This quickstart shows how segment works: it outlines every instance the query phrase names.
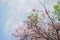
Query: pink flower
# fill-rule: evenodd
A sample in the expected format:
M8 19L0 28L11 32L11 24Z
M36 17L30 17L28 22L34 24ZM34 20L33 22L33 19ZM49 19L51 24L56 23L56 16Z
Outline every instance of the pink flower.
M32 27L28 27L28 29L34 29Z
M17 32L15 33L19 33L19 30L18 29L14 30Z
M19 35L12 33L12 36L17 37L19 37Z
M39 27L42 27L42 24L40 23L35 24Z
M24 29L24 33L27 33L25 34L29 33L29 29Z
M24 21L25 24L30 24L32 22L28 21Z
M60 28L60 24L59 23L55 25L57 27L55 28Z
M20 40L24 40L24 38L25 37L21 36Z
M52 29L54 28L50 26L49 28L48 26L48 31L54 30Z
M33 9L31 10L34 12L37 10Z

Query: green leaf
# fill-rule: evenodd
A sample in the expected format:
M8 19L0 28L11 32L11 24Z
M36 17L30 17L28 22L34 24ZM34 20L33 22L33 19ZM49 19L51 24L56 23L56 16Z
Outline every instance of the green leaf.
M60 1L56 2L59 4L60 4Z
M57 15L59 22L60 20L60 1L59 1L53 6L54 10L53 14L54 12L54 15Z
M38 17L38 14L36 12L36 17Z
M56 10L58 10L59 6L59 4L58 6L57 4L52 7Z
M60 16L59 15L58 20L60 20Z
M32 16L34 16L33 12L31 15Z

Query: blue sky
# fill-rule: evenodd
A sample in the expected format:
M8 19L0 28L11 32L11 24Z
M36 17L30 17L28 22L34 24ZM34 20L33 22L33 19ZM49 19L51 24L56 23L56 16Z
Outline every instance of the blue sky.
M37 1L35 0L0 0L0 40L14 40L10 38L10 34L13 30L14 29L16 28L16 25L20 25L22 21L22 20L26 20L27 14L28 16L32 8L40 9L44 9L42 7L38 2L38 0ZM46 5L47 9L51 9L48 7L52 7L50 6L57 2L56 0L42 0L42 2ZM38 4L38 5L37 6L37 4Z
M7 14L6 16L7 12L7 8L6 4L0 4L0 40L4 40L5 39L3 31L4 26L5 22L7 19Z

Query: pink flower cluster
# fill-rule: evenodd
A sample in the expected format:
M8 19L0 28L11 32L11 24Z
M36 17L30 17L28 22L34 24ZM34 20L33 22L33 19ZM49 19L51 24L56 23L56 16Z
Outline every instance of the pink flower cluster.
M32 12L39 12L39 10L33 9L32 8Z

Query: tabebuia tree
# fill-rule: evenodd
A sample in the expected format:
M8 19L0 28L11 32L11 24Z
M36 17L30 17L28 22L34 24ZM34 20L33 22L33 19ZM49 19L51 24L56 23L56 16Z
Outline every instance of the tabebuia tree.
M54 14L57 15L58 20L60 20L60 1L59 1L53 6L54 10Z
M41 11L36 9L32 9L31 16L30 14L27 18L29 19L25 21L23 21L23 26L22 24L19 28L15 29L15 33L12 33L13 36L17 38L19 38L19 40L60 40L60 23L56 23L54 20L56 19L52 18L51 19L51 15L49 15L49 11L47 11L46 7L42 4L40 4L44 7L44 11ZM57 2L58 5L54 5L53 9L54 7L54 12L53 12L55 16L56 14L58 18L57 18L59 22L60 19L59 14L60 16L59 12L60 13L59 9L60 11L59 7L60 9L59 5L60 7L60 2ZM47 28L47 29L46 30L46 28Z

